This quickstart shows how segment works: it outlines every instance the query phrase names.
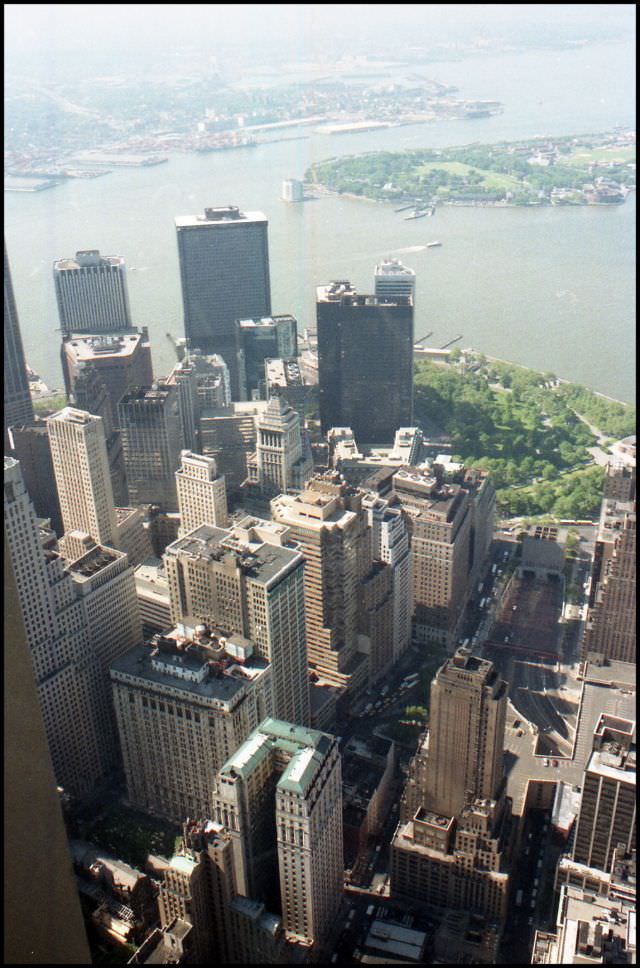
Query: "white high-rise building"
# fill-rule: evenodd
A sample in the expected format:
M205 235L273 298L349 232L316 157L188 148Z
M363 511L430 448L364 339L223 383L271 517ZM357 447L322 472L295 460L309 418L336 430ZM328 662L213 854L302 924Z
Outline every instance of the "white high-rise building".
M394 661L404 653L411 641L412 614L412 562L407 529L401 510L390 506L387 500L372 495L363 498L363 508L367 511L371 537L373 558L388 563L392 569L393 603L393 655Z
M176 481L179 511L181 516L180 537L205 524L223 528L228 527L228 516L225 480L224 475L218 475L216 462L214 458L196 454L188 450L183 450L181 454L181 465L176 472Z
M132 328L126 280L125 260L118 256L101 257L99 250L84 250L76 253L76 257L57 260L53 266L54 281L61 329L64 334L97 334L111 332L119 332Z
M99 544L114 545L117 541L117 522L105 436L102 418L71 407L66 407L46 420L52 458L64 528L65 532L78 531L88 534Z
M301 430L299 414L280 395L271 398L266 408L257 420L257 442L255 455L248 458L249 481L256 482L264 494L271 495L301 491L313 474L313 461L309 445Z
M330 938L341 903L343 887L343 851L341 761L337 739L329 734L273 719L266 719L227 761L216 776L213 794L214 820L224 825L232 842L238 894L260 900L279 881L283 927L288 941L311 947L321 956L323 947Z
M415 301L415 284L416 278L414 270L403 265L401 260L390 258L383 261L376 266L374 274L375 296L380 297L395 298L399 296L411 296Z
M99 660L94 652L88 628L87 615L72 578L47 535L40 531L33 506L25 487L19 463L12 458L4 457L4 522L6 539L15 577L46 734L57 783L74 795L82 797L91 793L113 765L113 747L104 739L108 734L110 713L108 693L104 686Z

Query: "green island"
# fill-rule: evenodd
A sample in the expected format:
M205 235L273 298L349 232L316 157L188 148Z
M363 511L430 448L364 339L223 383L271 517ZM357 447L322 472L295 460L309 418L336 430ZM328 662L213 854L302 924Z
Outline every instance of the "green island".
M497 507L500 517L549 515L559 518L579 519L597 516L602 496L604 468L596 464L589 448L608 444L601 436L616 439L635 433L635 407L600 396L586 387L560 382L553 373L542 373L513 364L489 360L481 354L453 349L448 365L424 361L415 362L415 420L428 434L440 431L451 436L454 458L490 471L497 490Z
M308 187L380 201L413 202L417 208L434 204L455 204L519 206L608 204L623 202L629 189L635 188L635 136L614 132L603 134L542 138L485 145L475 143L460 147L367 153L324 160L311 166L304 175Z

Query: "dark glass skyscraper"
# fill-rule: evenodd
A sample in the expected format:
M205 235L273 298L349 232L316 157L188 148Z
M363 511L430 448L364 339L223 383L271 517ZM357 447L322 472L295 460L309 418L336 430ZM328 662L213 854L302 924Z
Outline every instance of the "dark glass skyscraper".
M239 400L238 361L238 348L235 324L237 320L271 315L268 245L268 221L261 212L241 212L235 205L218 208L206 208L204 216L180 216L175 219L177 234L184 312L185 335L191 342L191 348L199 348L206 353L218 353L223 357L229 369L232 397Z
M236 322L238 347L240 352L240 379L242 394L248 399L252 399L254 392L264 389L265 379L265 360L269 358L293 358L297 356L297 321L292 315L277 315L255 319L243 319Z
M392 444L397 428L411 425L413 416L413 349L414 335L413 302L410 296L382 297L358 294L348 281L341 281L317 288L317 327L321 429L324 434L333 426L350 426L358 443Z
M7 431L8 427L33 423L34 417L16 306L10 274L10 270L5 243L4 248L4 427L3 425L5 450L8 444Z

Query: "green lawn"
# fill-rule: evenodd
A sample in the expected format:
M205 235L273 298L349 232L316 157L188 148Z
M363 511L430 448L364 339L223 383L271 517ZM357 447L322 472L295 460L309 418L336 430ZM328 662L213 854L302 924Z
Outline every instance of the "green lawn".
M478 187L493 190L513 191L522 189L521 183L515 177L505 174L475 167L461 162L426 162L416 168L415 175L426 174L432 171L441 170L460 177L467 177L475 172L484 178Z
M562 163L580 167L589 165L594 162L635 162L636 156L636 152L635 148L631 146L627 148L612 148L602 147L590 149L582 148L568 156L562 156Z
M116 805L105 809L103 813L86 831L84 839L96 844L131 865L138 867L143 865L149 852L169 857L175 852L179 838L178 829L163 821L154 819L120 805Z

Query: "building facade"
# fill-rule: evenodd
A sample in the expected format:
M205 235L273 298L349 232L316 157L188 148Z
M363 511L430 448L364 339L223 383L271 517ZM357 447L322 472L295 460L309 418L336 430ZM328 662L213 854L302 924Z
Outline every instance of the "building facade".
M176 622L194 619L220 629L224 634L239 634L251 642L256 655L269 662L272 668L274 715L287 714L292 722L306 724L309 718L309 700L303 580L304 559L286 527L254 518L245 518L229 530L204 525L168 546L164 558L171 599L172 620Z
M375 296L384 298L411 297L415 306L415 286L416 278L414 270L403 265L401 260L390 258L384 260L375 267L374 276L374 286Z
M83 387L81 378L89 367L97 371L104 385L111 413L112 429L119 427L118 403L127 391L137 387L151 385L153 381L152 363L148 329L124 333L108 332L98 335L64 335L61 346L61 362L67 395L75 398L76 406L88 409L92 413L97 413L98 400L89 398L89 407L83 407L83 398L87 398L90 387ZM99 399L103 396L99 390Z
M130 501L133 505L146 504L155 504L167 511L177 511L177 497L175 473L179 465L182 446L182 428L177 387L154 383L151 387L138 387L127 392L120 400L118 408Z
M192 348L200 348L204 353L220 353L229 369L232 398L239 399L239 372L235 320L270 316L271 308L268 245L268 221L261 212L243 212L234 206L205 209L204 216L180 216L175 219L177 235L184 314L185 335Z
M402 509L410 536L413 574L414 633L419 641L437 641L451 647L457 638L459 626L472 585L470 577L472 514L469 493L458 484L440 484L435 476L428 471L412 468L400 470L393 475L393 490L397 504Z
M594 732L593 749L584 774L581 802L574 841L573 858L576 862L607 872L611 870L615 850L621 847L625 851L635 850L636 826L636 764L635 723L602 713Z
M270 399L265 409L257 418L256 453L247 457L248 482L255 485L264 497L272 497L278 494L301 491L313 473L313 460L307 436L302 430L300 416L280 395Z
M294 358L298 356L297 341L297 321L292 315L278 315L252 319L239 319L236 324L237 342L239 353L241 399L265 398L265 360L272 358Z
M55 261L53 265L54 282L60 325L63 334L92 334L117 332L132 328L126 277L125 260L119 256L101 257L99 250L84 250L76 253L75 258L68 258Z
M337 739L330 735L274 719L266 719L224 765L216 776L213 797L214 817L227 830L232 841L239 894L259 900L271 894L277 884L286 939L320 952L332 933L342 897L343 875L341 763Z
M66 407L47 419L50 448L65 533L75 530L84 532L92 536L96 543L117 546L118 529L105 436L102 418L71 407Z
M134 807L181 823L185 818L208 814L211 809L211 787L214 774L272 708L272 684L269 664L254 653L252 645L241 636L223 636L208 627L195 630L181 625L129 651L111 664L111 682L127 786L127 800Z
M320 414L322 434L334 427L349 426L360 443L392 443L399 427L411 426L413 419L413 351L414 333L413 302L411 296L383 297L361 295L347 282L337 282L317 288L317 325ZM384 406L372 406L372 393L384 402Z
M180 537L205 524L223 528L228 527L228 517L225 478L217 473L216 460L184 449L181 454L181 464L176 473L176 482L179 512L181 521Z
M4 424L5 452L8 446L7 429L14 425L20 426L33 423L34 415L16 305L5 242L4 249Z
M290 530L292 538L299 543L305 558L305 600L309 662L311 669L332 685L357 689L366 683L368 676L366 657L358 650L358 598L361 581L371 565L366 515L362 507L362 494L341 481L339 475L332 473L311 478L302 493L295 495L280 495L271 502L272 517Z

